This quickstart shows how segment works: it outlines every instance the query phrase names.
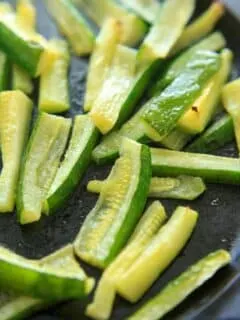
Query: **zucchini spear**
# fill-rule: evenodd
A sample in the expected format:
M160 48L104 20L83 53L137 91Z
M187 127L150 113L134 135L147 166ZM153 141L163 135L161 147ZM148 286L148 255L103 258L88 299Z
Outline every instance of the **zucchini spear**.
M71 124L71 120L51 115L44 113L40 113L36 122L30 139L27 148L21 170L20 182L18 187L17 206L18 219L21 224L25 224L37 221L41 218L41 213L43 209L43 203L54 180L66 145Z
M128 240L140 217L146 203L150 183L151 173L151 159L148 147L137 143L128 139L124 139L121 148L121 156L116 162L112 169L107 182L102 190L95 206L87 216L74 243L75 251L79 258L97 267L104 268L108 266L118 254Z
M158 295L149 301L144 305L134 314L127 319L130 320L159 320L165 315L172 310L178 305L187 297L204 283L208 280L220 269L230 263L231 257L229 253L223 250L219 250L210 254L196 263L174 280L169 283Z
M0 212L12 212L15 206L16 192L16 187L18 180L23 153L29 131L32 111L32 101L20 91L5 91L0 94L0 111L1 115L0 120L0 132L1 140L0 140L2 159L2 169L0 177Z

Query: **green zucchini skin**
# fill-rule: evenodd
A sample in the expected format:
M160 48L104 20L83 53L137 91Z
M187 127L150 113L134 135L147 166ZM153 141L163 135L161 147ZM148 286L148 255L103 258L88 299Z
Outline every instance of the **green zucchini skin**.
M186 152L203 153L208 153L226 145L228 143L232 142L234 139L234 131L233 122L232 118L228 115L225 115L215 122L200 136L196 139L188 146L185 149Z
M0 52L0 92L9 89L9 83L10 65L10 61L6 54L5 54L2 52Z
M104 268L108 266L111 261L115 258L126 243L131 235L141 215L146 203L151 177L151 158L149 148L144 145L140 145L135 142L125 139L122 145L125 145L127 140L128 149L131 145L131 153L123 154L122 159L127 159L124 157L131 157L131 166L134 166L134 170L139 170L138 171L137 176L137 181L134 179L131 185L127 187L128 192L131 192L131 198L126 201L126 194L124 193L119 207L114 205L115 198L112 200L111 190L110 188L108 192L108 197L111 197L111 200L108 206L104 205L104 193L101 193L98 201L95 207L90 213L84 223L75 241L75 252L80 258L97 267ZM107 228L101 240L96 243L96 238L95 233L97 229L101 231L102 221L98 219L100 214L105 213L106 223L103 228ZM123 175L115 165L110 174L119 177ZM114 179L116 185L124 185L124 181L118 177L116 182ZM111 214L113 213L115 217L113 222L111 222ZM138 164L137 169L133 162L133 158ZM109 211L104 212L108 207L113 208ZM88 242L94 238L95 242L91 242L88 246ZM136 159L132 156L136 153Z
M56 180L56 184L53 182L52 186L54 186L53 191L51 188L48 196L46 200L46 213L51 214L53 213L64 204L71 194L75 189L86 170L91 160L92 151L96 144L99 137L99 131L95 128L93 124L87 115L81 115L76 117L74 122L73 131L68 150L66 152L65 158L59 168L55 180ZM62 169L65 171L65 177L62 181L58 182L58 172L61 176ZM74 157L74 161L71 161L71 157ZM81 126L78 126L78 122L80 122ZM78 142L76 143L77 138L78 136Z
M198 98L209 79L219 70L221 60L219 55L215 53L207 51L196 52L195 59L190 63L183 73L178 76L160 95L154 97L148 101L144 107L142 118L146 125L147 126L155 130L159 140L160 141L168 135L175 127L178 121L181 117L192 105L197 98Z
M151 149L152 159L152 165L153 175L161 177L165 176L169 177L182 175L197 176L202 178L206 181L216 183L236 184L240 184L240 159L215 156L206 154L200 154L167 150L163 149L155 149Z
M163 316L173 309L178 305L187 297L213 276L218 270L230 263L231 257L229 253L224 250L219 250L210 254L196 263L190 267L178 277L167 284L167 286L162 289L159 294L150 300L139 309L138 311L128 318L128 320L157 320L162 319Z

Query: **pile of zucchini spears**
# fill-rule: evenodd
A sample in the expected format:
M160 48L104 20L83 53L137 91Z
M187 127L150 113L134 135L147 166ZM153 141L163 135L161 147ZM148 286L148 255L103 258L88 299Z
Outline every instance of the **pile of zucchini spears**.
M94 279L89 278L78 264L76 257L104 271L94 295L94 300L86 309L86 314L93 319L110 319L116 294L133 303L139 301L151 286L178 255L190 238L198 219L198 213L189 207L178 206L169 220L162 204L157 199L146 208L148 198L159 198L194 200L206 190L205 182L240 184L240 159L214 156L207 153L236 139L240 151L240 79L226 85L232 68L233 53L226 46L226 41L222 33L214 30L217 23L224 13L224 6L216 1L200 16L191 20L196 5L195 0L118 0L44 0L48 11L66 39L46 39L36 31L36 10L30 0L17 0L16 11L6 2L0 2L0 129L2 161L0 180L0 212L12 212L16 206L19 224L28 224L40 220L42 214L50 215L61 209L77 186L92 160L97 164L114 163L109 175L105 181L90 181L87 187L89 191L99 194L97 202L86 218L74 242L45 258L33 261L17 255L4 247L0 247L0 320L23 319L34 312L62 301L87 297L94 287ZM199 261L170 283L128 319L135 320L158 320L170 311L232 259L226 250L218 250ZM68 89L68 73L72 52L76 56L90 55L84 106L85 114L80 114L71 119L57 114L68 111L71 105ZM38 110L33 129L30 133L33 103L29 97L33 91L33 78L39 78ZM98 35L94 33L89 19L100 28ZM221 100L226 112L215 121L216 115L221 112ZM144 104L139 103L144 95L148 97Z

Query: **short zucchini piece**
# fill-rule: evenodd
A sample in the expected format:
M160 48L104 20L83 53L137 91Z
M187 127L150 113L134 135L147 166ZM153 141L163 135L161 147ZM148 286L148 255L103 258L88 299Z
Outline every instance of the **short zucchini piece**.
M78 269L75 262L75 268L68 269L66 270L65 266L55 264L47 265L43 262L38 262L26 259L3 247L0 247L0 266L1 270L0 279L1 288L5 290L11 290L17 293L41 299L46 299L49 301L55 301L86 297L93 285L93 280L87 278L83 271L78 266Z
M240 91L239 93L240 87L240 79L238 79L226 85L223 90L222 97L224 107L231 117L233 121L235 135L239 153L240 153Z
M121 148L121 156L116 162L108 178L108 182L104 187L95 206L88 215L74 243L76 253L78 257L92 265L97 267L104 268L116 257L128 240L140 217L146 203L151 177L151 159L148 147L137 143L128 139L124 139Z
M201 178L196 177L184 176L180 176L176 178L166 178L152 177L148 197L153 198L178 199L183 200L194 200L200 196L206 189L204 182ZM88 191L96 193L100 193L106 181L93 180L88 183L87 188Z
M221 54L221 66L219 71L213 77L209 82L203 91L200 97L195 101L194 106L187 111L180 119L178 122L178 126L181 130L185 132L193 135L198 134L204 131L207 125L216 111L216 107L217 107L220 101L222 89L224 84L227 80L231 71L232 67L233 54L231 50L228 49L224 49Z
M196 52L196 57L194 60L161 94L152 98L145 104L142 116L143 121L149 132L152 130L151 139L155 141L160 141L166 137L176 126L178 121L185 112L190 108L191 108L196 99L200 96L203 89L211 78L220 68L220 58L218 54L206 51Z
M32 92L34 88L33 85L31 78L27 72L23 69L17 65L13 65L12 68L12 86L13 90L19 90L28 95L30 95Z
M177 0L166 0L163 5L159 13L159 15L156 19L148 34L145 38L140 48L138 57L140 65L144 65L157 59L165 59L169 54L174 45L181 35L185 26L192 15L195 7L195 0L183 0L180 2Z
M68 73L70 62L70 56L67 43L63 40L59 40L55 39L50 41L51 45L56 47L56 49L59 53L58 57L54 60L50 67L44 70L41 75L40 81L39 104L39 110L44 112L53 113L61 113L66 111L70 109L70 101L68 83Z
M111 314L116 294L116 283L119 277L121 277L142 253L147 245L153 238L167 218L164 207L156 200L146 211L139 222L133 234L126 247L110 265L104 272L95 292L94 300L87 308L86 314L92 318L97 319L109 319Z
M127 319L129 320L157 320L162 319L162 317L172 310L197 289L212 277L220 269L229 264L231 260L231 256L227 251L223 250L219 250L210 254L193 265L187 269L187 270L174 280L171 281L157 296L150 300L144 305L134 314Z
M226 46L226 41L223 35L219 32L215 32L207 37L200 41L196 44L177 57L170 65L163 76L161 75L159 79L153 87L149 91L149 95L150 97L158 94L169 85L170 85L173 80L178 77L181 73L194 58L197 52L203 50L214 51L218 51Z
M120 21L123 29L123 31L121 39L121 43L130 46L136 46L143 38L148 29L147 24L138 16L132 12L130 12L123 6L114 0L101 0L101 2L98 0L73 0L73 2L83 10L100 28L104 23L107 18L110 17L114 18Z
M26 319L26 317L52 304L56 303L56 301L48 301L37 298L28 297L24 296L19 296L3 292L1 292L0 307L1 320ZM93 286L94 280L87 277L84 272L79 266L75 259L72 245L68 245L64 247L46 257L45 257L40 260L36 260L36 263L39 263L43 267L60 268L64 268L65 272L68 270L82 276L86 278L85 282L86 284L86 295L90 292Z
M96 100L102 86L107 73L111 65L114 56L116 51L117 45L120 41L121 33L121 26L118 20L112 18L108 18L103 25L99 35L96 40L94 49L89 64L87 81L86 94L84 104L84 111L87 112L91 110L95 101Z
M225 10L223 3L219 1L215 1L215 2L211 4L209 8L199 17L195 20L188 26L186 27L181 36L172 50L172 54L175 54L180 51L188 47L188 46L204 37L208 34L213 31L216 25L224 14Z
M37 221L41 218L43 203L54 180L60 163L61 158L65 149L72 120L43 113L42 112L37 119L29 142L27 148L21 171L20 183L18 189L17 205L18 219L21 224L31 223Z
M229 115L225 115L215 122L199 137L190 144L190 145L184 150L188 152L203 153L208 153L226 145L228 143L233 141L235 136L234 135L233 121L231 117Z
M87 115L80 115L75 117L74 122L72 133L68 148L65 154L64 159L60 165L54 180L48 192L44 207L45 213L50 214L57 209L61 207L75 189L88 166L90 162L91 158L91 154L94 147L97 141L99 135L98 131L94 126L90 119Z
M122 276L118 278L117 285L117 292L123 297L133 303L139 300L143 295L147 291L160 275L165 270L181 251L189 239L196 225L198 217L198 213L186 207L178 207L168 222L160 230L146 247L144 251L128 269Z
M2 157L2 169L0 177L0 212L12 212L15 206L16 194L17 185L20 171L20 166L22 159L24 148L27 141L33 106L32 101L21 92L19 91L5 91L0 94L0 111L1 115L0 120L1 151Z
M136 58L137 54L136 50L128 48L118 44L111 67L107 74L102 87L90 113L91 119L102 134L105 134L117 126L121 125L131 112L130 104L126 103L135 81L135 76Z
M48 10L51 15L57 23L62 33L68 40L71 46L74 53L81 56L91 53L94 47L95 36L89 25L87 21L75 7L70 0L50 0L52 1L45 0Z
M167 150L163 149L158 149L151 149L152 159L152 163L153 175L155 176L164 177L162 176L170 177L182 175L197 176L203 178L205 181L217 183L240 184L240 160L232 158L216 156L204 154L199 154Z

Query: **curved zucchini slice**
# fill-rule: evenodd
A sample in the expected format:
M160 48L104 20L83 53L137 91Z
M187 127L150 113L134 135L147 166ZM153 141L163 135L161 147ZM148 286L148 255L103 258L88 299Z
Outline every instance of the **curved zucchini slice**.
M163 5L160 11L159 15L156 19L154 24L151 28L148 34L145 38L139 50L139 56L138 54L139 63L144 65L156 59L165 59L169 54L174 45L178 39L181 35L185 26L192 15L195 7L195 0L183 0L180 2L177 0L166 0Z
M195 101L194 106L187 111L180 119L178 122L178 127L183 131L190 134L198 134L204 131L207 125L215 112L217 107L220 100L223 85L227 80L231 71L233 55L232 51L228 49L224 49L221 54L221 66L218 72L212 78L204 89L200 97Z
M68 83L68 72L70 61L70 56L67 43L63 40L59 40L55 39L50 41L50 44L55 47L59 54L57 58L53 62L50 67L44 70L41 75L40 81L39 104L39 110L44 112L53 113L61 113L70 109L70 101Z
M224 4L219 1L215 1L217 2L212 3L208 9L199 17L195 20L188 26L186 27L181 36L174 47L171 53L174 54L186 48L193 43L196 42L205 36L213 30L223 15L225 11Z
M198 213L186 207L178 207L168 222L158 233L148 245L140 256L133 264L117 281L117 292L126 299L132 302L138 301L160 275L170 264L176 257L183 248L189 239L197 222L198 217Z
M152 159L152 163L153 175L162 177L165 176L169 177L183 175L196 176L200 177L209 182L219 183L240 184L240 160L232 158L215 156L211 155L203 154L198 154L185 152L173 151L162 149L158 149L154 148L151 149Z
M110 265L104 272L95 292L94 300L87 308L86 314L92 318L97 319L109 319L111 314L116 293L116 283L119 277L121 277L141 254L146 246L153 238L167 218L164 207L156 200L146 211L139 222L133 234L126 247Z
M101 0L101 2L98 0L73 0L73 2L83 10L99 27L102 26L107 18L110 17L114 18L120 21L123 29L123 31L121 39L121 43L130 46L136 46L142 39L147 31L148 27L146 23L140 18L132 12L130 12L116 1L112 0Z
M19 175L21 162L23 153L29 130L32 111L32 103L21 91L7 91L0 93L0 111L1 115L0 120L0 132L1 140L0 142L3 166L0 177L0 212L10 212L14 210L16 195L16 191Z
M78 267L76 261L74 268L68 269L66 270L65 266L51 263L41 262L26 259L5 248L0 247L0 264L1 270L0 279L1 289L14 291L14 292L28 296L44 299L51 301L65 300L75 298L83 298L91 291L93 284L93 280L87 278L84 272ZM72 262L70 266L74 266Z
M95 36L92 31L85 18L81 14L75 7L70 0L55 0L47 1L45 0L49 13L53 16L59 27L61 32L65 35L70 43L73 50L76 55L86 55L92 52L94 45L95 40Z
M71 120L51 115L42 112L38 117L29 142L27 148L23 164L22 163L20 182L18 189L17 205L18 219L21 224L31 223L39 220L43 209L43 203L54 180L66 145L71 124Z
M240 152L240 91L239 93L240 87L240 79L238 79L226 85L223 90L222 97L224 107L231 117L233 121L235 135L237 143L239 154Z
M91 110L96 99L100 91L108 70L109 70L114 56L116 51L117 45L120 41L121 33L121 26L118 20L112 18L108 18L103 25L99 35L96 40L95 45L90 61L89 65L87 81L86 94L84 104L84 111L87 112Z
M70 195L75 189L88 166L91 160L91 154L94 147L97 141L99 133L87 115L80 115L75 118L73 128L72 135L70 141L69 146L65 154L64 159L60 165L54 180L49 190L45 201L44 210L47 214L54 212L58 208L65 202Z
M233 121L231 117L227 115L225 115L211 125L202 135L191 143L191 144L184 150L188 152L203 153L208 153L219 148L224 146L228 143L234 140L234 134Z
M58 301L48 301L30 297L14 295L6 292L1 292L0 307L1 320L25 319L28 316L57 302ZM93 286L94 280L87 277L84 272L79 266L75 259L72 245L68 245L64 247L46 257L45 257L40 260L36 260L36 264L37 263L41 265L41 267L47 267L64 269L66 273L67 269L68 270L82 276L84 278L85 276L86 288L86 296L90 291Z
M173 280L155 297L149 301L144 305L134 314L127 320L157 320L162 319L162 317L172 310L178 305L186 298L197 289L212 277L220 269L230 263L231 259L230 255L227 251L223 250L219 250L210 254L193 265L187 269L187 270L174 280Z
M88 215L74 243L75 250L78 257L92 265L97 267L104 268L116 257L126 243L137 223L141 215L147 199L151 175L151 160L148 147L124 138L121 148L121 156L116 162L108 178L108 182L104 187L95 206Z
M105 134L111 130L117 125L122 123L122 122L132 110L124 103L128 97L134 83L135 77L136 58L137 54L136 50L125 47L121 45L118 45L115 53L111 67L107 74L102 87L90 113L91 118L94 123L103 134Z

